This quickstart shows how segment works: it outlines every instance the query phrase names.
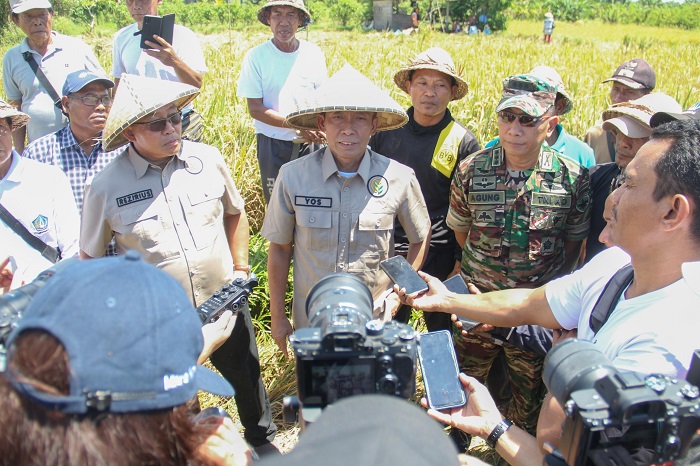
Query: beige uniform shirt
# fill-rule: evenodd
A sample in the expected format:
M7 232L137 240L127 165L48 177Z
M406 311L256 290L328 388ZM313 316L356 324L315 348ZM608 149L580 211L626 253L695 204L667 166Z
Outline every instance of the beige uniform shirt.
M139 251L143 259L168 273L181 283L195 305L201 304L224 284L232 279L233 263L224 227L224 214L236 215L244 211L244 204L218 148L203 144L183 141L182 149L163 169L148 162L139 155L132 146L116 158L86 185L81 225L80 248L91 257L103 257L112 236L116 241L118 255L130 249Z
M412 169L367 149L356 175L349 178L341 177L331 153L328 149L322 149L307 156L284 165L278 175L261 232L269 241L280 244L294 243L294 287L293 318L296 329L308 326L305 304L306 297L312 286L322 278L334 272L346 272L359 276L374 294L377 283L383 274L378 263L393 255L393 239L394 217L398 218L405 231L410 243L418 243L425 239L430 229L430 222L422 192Z

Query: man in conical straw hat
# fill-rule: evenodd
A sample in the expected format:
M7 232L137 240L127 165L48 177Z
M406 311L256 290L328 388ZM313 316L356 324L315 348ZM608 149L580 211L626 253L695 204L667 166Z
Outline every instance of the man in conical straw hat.
M317 131L296 130L285 123L286 115L300 107L307 95L318 87L327 77L325 56L318 46L296 37L296 31L310 23L310 14L302 0L268 0L258 11L258 21L270 27L273 37L248 51L243 59L236 96L246 99L249 114L254 120L257 145L257 153L264 197L267 204L280 167L286 162L318 149L323 141L323 135Z
M407 111L409 122L400 128L375 134L370 141L370 146L378 152L412 168L415 172L428 208L432 226L430 245L422 270L443 280L453 273L459 273L460 251L453 232L444 224L449 204L450 182L458 163L468 155L479 150L480 146L474 135L452 116L448 108L449 103L463 98L467 93L468 85L459 72L448 52L438 47L434 47L420 53L394 74L394 81L399 88L410 96L412 105ZM431 313L423 315L429 331L451 329L450 315L443 313ZM408 241L402 229L397 226L394 237L396 253L407 254ZM410 315L410 307L402 306L395 319L407 322Z
M79 253L78 240L80 220L68 179L59 168L22 157L13 147L13 131L24 127L31 118L5 101L0 100L0 205L8 212L0 216L0 294L32 281L39 273L50 267L59 259L74 257ZM22 228L12 228L12 216ZM25 236L34 243L27 242L23 233L28 233L32 236Z
M249 226L241 196L218 149L214 147L181 139L181 110L198 95L199 89L183 83L125 74L121 80L103 134L105 151L129 142L129 147L91 180L86 187L81 228L80 248L82 257L102 257L110 240L115 237L118 255L130 249L139 251L143 259L157 266L174 277L183 287L196 307L234 278L247 278L249 273L248 252ZM259 373L258 355L249 310L245 307L238 313L232 335L211 357L213 364L237 389L236 400L248 400L238 405L247 441L254 447L266 445L274 438L276 428L271 419L269 402L261 379L251 380L249 375Z
M286 355L286 340L293 330L285 312L285 293L290 262L294 255L294 290L293 313L294 325L298 328L309 326L304 304L309 289L323 277L333 272L347 272L357 275L372 290L376 304L380 302L389 286L388 277L379 269L379 261L394 255L393 246L394 217L399 219L409 241L407 259L416 270L422 263L431 225L414 171L371 150L367 145L374 132L397 128L407 123L407 115L395 101L355 69L346 65L317 90L311 103L286 117L290 126L304 130L320 130L326 133L327 147L283 166L275 185L262 228L262 235L270 241L268 264L272 337ZM386 304L389 311L399 304L397 300Z

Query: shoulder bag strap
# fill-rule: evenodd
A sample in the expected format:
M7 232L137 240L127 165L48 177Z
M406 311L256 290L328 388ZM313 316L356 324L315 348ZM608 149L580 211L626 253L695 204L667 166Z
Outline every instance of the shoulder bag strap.
M58 250L46 244L46 243L29 232L26 227L19 222L1 203L0 205L0 218L17 234L29 245L36 250L41 253L42 256L53 263L57 263L60 259L60 254Z
M23 57L30 67L35 74L40 83L44 88L54 102L54 105L58 108L62 110L61 97L59 97L53 86L51 84L46 76L38 65L33 55L30 51L23 52Z
M634 272L631 264L628 264L615 273L605 286L594 307L589 320L589 326L596 334L609 318L616 306L622 294L633 279Z

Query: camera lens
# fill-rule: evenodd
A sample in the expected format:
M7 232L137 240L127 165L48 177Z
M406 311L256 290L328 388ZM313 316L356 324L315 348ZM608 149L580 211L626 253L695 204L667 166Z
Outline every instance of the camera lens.
M306 301L306 308L309 319L309 327L325 327L325 324L331 323L335 325L361 325L364 330L365 323L372 319L373 301L371 293L367 286L356 276L348 274L333 274L325 277L315 284L308 294Z
M591 342L574 339L570 339L559 343L549 352L544 362L543 377L545 384L555 397L562 405L566 402L573 391L584 389L593 388L596 381L610 374L616 374L617 372L605 355L596 348Z

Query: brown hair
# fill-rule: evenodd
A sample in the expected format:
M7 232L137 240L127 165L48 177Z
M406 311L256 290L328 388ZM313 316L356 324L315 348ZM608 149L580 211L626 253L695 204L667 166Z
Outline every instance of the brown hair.
M196 450L212 432L212 427L193 423L191 414L185 405L162 410L119 414L109 413L67 414L48 409L23 396L0 373L0 431L4 439L0 444L0 464L14 465L18 464L57 465L70 464L93 465L202 465L207 463ZM69 393L69 360L62 344L45 331L29 330L17 337L8 356L8 371L22 374L23 380L44 391L65 394Z

